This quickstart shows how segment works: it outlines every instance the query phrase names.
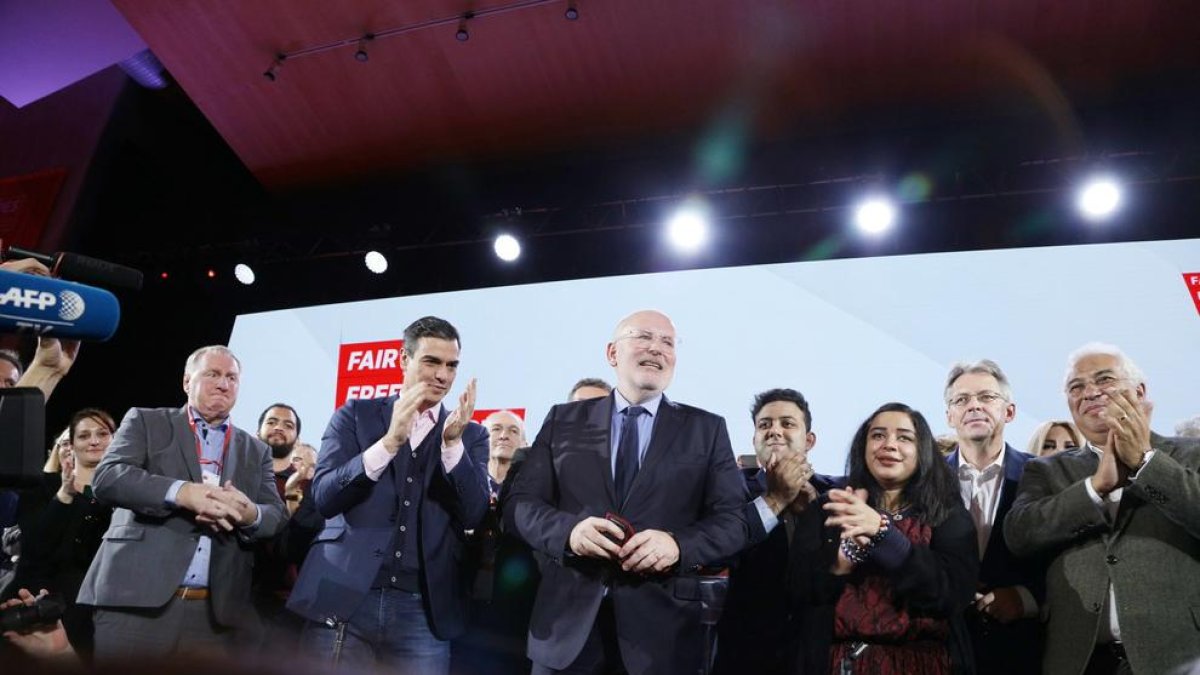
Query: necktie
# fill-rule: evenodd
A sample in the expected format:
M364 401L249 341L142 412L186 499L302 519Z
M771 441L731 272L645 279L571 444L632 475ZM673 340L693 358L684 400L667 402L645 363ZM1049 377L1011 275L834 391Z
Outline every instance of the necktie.
M977 543L981 559L986 552L990 531L985 528L986 524L985 520L986 516L984 509L984 500L985 496L984 491L980 485L974 480L973 490L974 490L969 511L972 518L976 524Z
M623 504L639 468L639 439L637 422L640 415L648 411L639 406L630 406L623 411L624 417L618 444L615 477L616 494L618 507Z

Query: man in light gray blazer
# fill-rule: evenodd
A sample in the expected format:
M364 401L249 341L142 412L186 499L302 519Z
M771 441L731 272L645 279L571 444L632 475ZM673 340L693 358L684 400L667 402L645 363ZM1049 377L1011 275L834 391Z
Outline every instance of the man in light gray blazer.
M117 508L83 583L77 602L95 606L96 658L168 653L179 649L224 651L240 629L256 623L249 595L253 556L252 539L271 537L285 521L282 503L275 488L270 452L263 442L231 424L228 417L237 397L241 364L223 345L200 348L188 359L182 381L189 400L182 409L130 409L92 479L96 498Z
M1070 355L1065 390L1074 421L1088 442L1084 447L1028 462L1004 530L1010 549L1019 556L1042 554L1051 560L1046 580L1048 622L1043 666L1046 673L1166 673L1200 656L1200 440L1161 437L1150 432L1145 377L1130 359L1112 345L1088 344Z

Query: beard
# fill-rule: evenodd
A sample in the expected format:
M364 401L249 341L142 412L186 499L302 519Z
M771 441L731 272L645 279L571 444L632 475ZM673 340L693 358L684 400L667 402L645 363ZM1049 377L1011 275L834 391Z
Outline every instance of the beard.
M288 457L291 453L295 443L287 444L275 444L265 441L270 448L273 459L283 459Z

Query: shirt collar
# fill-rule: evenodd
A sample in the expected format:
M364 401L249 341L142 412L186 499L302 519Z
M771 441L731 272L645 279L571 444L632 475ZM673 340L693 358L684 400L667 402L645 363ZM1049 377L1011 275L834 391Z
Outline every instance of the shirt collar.
M225 431L229 424L229 417L223 418L219 424L211 424L206 421L196 409L189 405L188 408L189 413L197 428L204 429L202 428L213 429L220 431Z
M663 394L660 393L655 396L639 404L643 408L647 411L652 419L657 415L657 410L663 398ZM615 400L614 411L614 415L621 414L624 410L632 405L618 390L614 389Z
M1004 451L1000 452L995 460L981 470L978 470L962 456L962 450L960 446L959 467L959 476L963 479L973 479L976 477L981 477L985 479L990 479L1003 472L1003 464L1005 455Z

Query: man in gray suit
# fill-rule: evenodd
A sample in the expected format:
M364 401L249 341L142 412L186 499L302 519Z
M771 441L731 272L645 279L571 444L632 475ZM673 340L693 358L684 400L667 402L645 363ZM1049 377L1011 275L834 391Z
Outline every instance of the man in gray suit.
M1019 556L1042 554L1051 560L1046 579L1048 622L1043 666L1046 673L1166 673L1200 655L1200 441L1165 437L1150 432L1145 378L1139 368L1115 346L1092 343L1069 356L1065 390L1074 421L1088 441L1084 447L1028 462L1013 506L1003 526L1010 549Z
M97 498L118 508L79 592L78 603L95 605L96 658L173 652L182 649L225 650L239 629L255 621L249 593L254 552L249 540L271 537L284 521L282 503L275 488L270 451L258 438L232 425L228 416L237 399L241 364L225 346L211 346L196 350L187 361L182 382L189 399L183 409L132 408L123 420L105 456L95 471L92 487Z

